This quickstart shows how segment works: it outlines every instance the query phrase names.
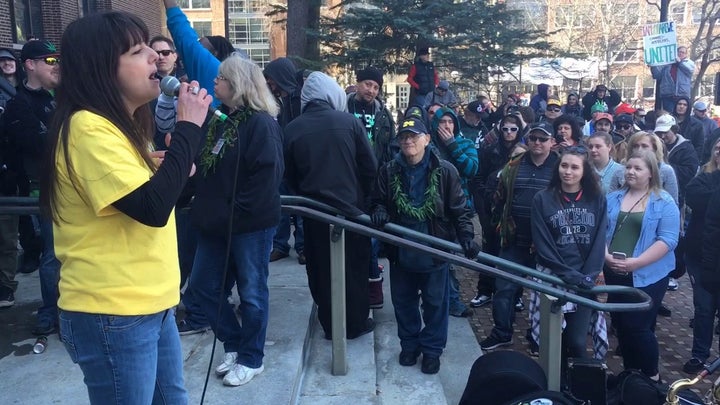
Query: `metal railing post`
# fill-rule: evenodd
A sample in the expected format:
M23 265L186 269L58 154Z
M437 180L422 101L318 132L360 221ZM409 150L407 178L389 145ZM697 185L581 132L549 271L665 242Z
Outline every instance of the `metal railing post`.
M540 299L540 334L539 361L547 376L548 389L554 391L559 391L561 382L561 355L562 333L562 311L560 305L558 305L558 298L544 293L539 293Z
M345 259L345 234L343 228L336 225L330 224L329 230L330 234L331 297L332 344L332 375L347 375L347 362L346 318Z

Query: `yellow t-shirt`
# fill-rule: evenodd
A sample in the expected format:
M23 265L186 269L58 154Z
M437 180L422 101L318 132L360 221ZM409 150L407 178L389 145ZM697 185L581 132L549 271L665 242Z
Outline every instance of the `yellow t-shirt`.
M60 274L58 306L63 310L103 314L126 315L142 315L156 313L174 306L179 302L179 267L174 214L171 214L167 225L160 228L146 226L122 213L111 204L148 181L152 173L126 137L109 120L88 111L79 111L70 119L68 153L77 184L70 183L63 155L59 150L57 160L58 182L57 188L58 213L62 219L53 226L55 252L62 265Z

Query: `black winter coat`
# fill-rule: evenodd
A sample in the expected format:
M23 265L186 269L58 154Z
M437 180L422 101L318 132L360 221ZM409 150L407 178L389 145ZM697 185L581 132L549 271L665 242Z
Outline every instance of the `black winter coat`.
M467 208L466 197L461 187L459 175L456 168L449 162L441 159L427 147L425 153L431 153L428 175L436 168L440 167L439 194L435 202L435 216L429 220L428 226L430 235L450 241L464 241L473 239L474 232L471 220L473 213ZM372 196L372 211L385 210L393 222L398 221L399 215L390 184L395 175L399 174L402 169L401 165L394 158L380 169Z
M367 210L367 202L372 184L377 174L377 161L361 122L351 114L335 110L325 101L314 100L306 105L301 116L289 123L284 130L284 152L286 171L286 179L292 190L298 195L308 197L332 206L352 217L360 215Z

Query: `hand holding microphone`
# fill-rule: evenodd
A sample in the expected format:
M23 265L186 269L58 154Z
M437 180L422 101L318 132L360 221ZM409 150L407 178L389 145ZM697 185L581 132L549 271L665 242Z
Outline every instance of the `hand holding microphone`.
M177 121L188 121L196 124L202 126L208 111L217 116L223 121L228 117L226 115L211 107L212 97L208 95L206 90L199 87L199 83L196 80L189 83L182 83L176 78L172 76L166 76L161 80L160 87L162 91L165 95L178 97L177 114Z

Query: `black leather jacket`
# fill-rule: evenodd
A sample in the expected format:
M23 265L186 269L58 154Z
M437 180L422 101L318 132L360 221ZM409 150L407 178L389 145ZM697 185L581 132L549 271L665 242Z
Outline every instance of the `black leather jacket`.
M467 207L466 198L462 190L458 172L452 164L439 158L436 154L427 149L425 153L431 153L428 173L440 166L439 195L435 202L435 216L430 219L428 225L430 235L450 241L460 241L472 239L474 235L473 226L471 221L472 213ZM396 222L399 216L390 187L391 179L402 170L401 165L394 159L381 167L372 196L372 211L379 210L387 210L392 222Z

